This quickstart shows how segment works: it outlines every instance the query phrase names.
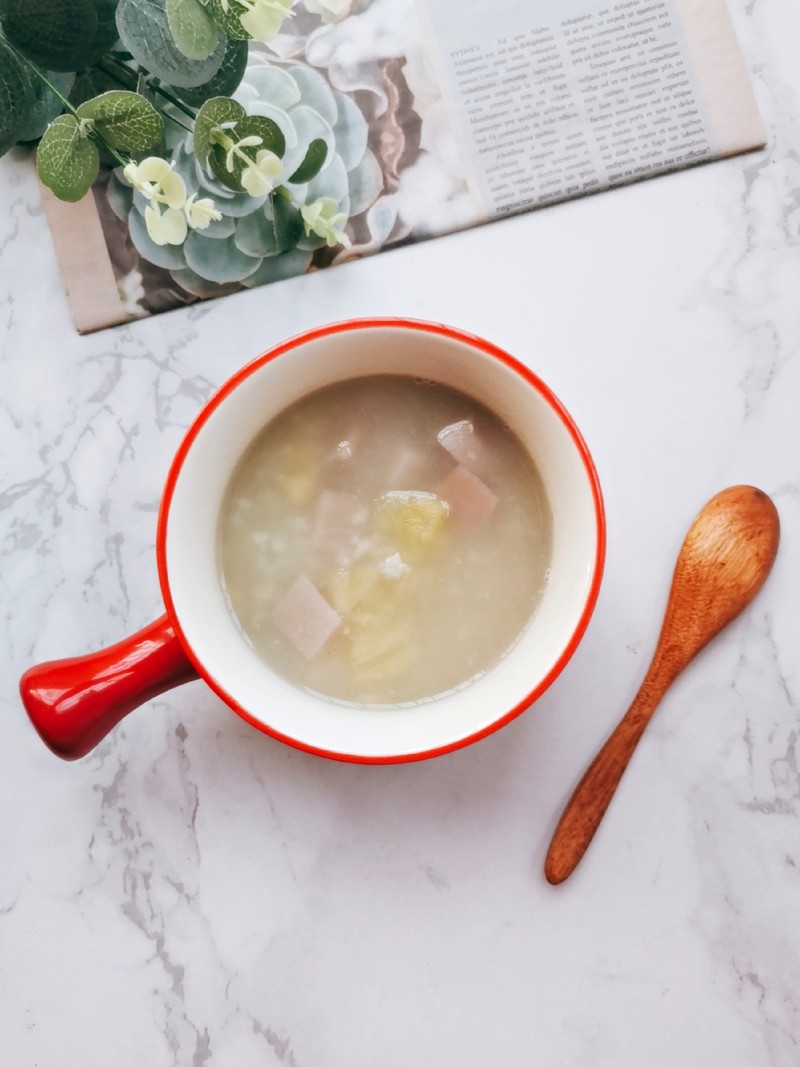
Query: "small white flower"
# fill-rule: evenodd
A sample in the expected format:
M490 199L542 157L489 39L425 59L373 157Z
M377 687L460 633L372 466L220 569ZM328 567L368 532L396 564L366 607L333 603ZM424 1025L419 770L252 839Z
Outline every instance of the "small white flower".
M270 193L279 182L282 174L282 164L280 158L270 150L262 149L257 152L256 159L247 165L241 176L241 182L243 187L251 196L256 197Z
M138 165L131 161L124 167L123 175L130 184L149 200L158 204L165 204L172 209L181 209L186 200L186 189L184 181L174 170L174 164L159 157L147 157Z
M331 198L323 197L301 207L301 214L307 235L313 233L325 240L329 248L340 244L347 248L351 248L351 241L343 229L349 217L343 212L339 212L337 202Z
M292 8L295 0L238 0L240 6L247 8L240 16L240 21L243 28L256 40L268 43L277 35L284 20L294 15Z
M211 198L195 199L197 194L193 194L186 199L183 209L189 227L193 229L205 230L212 221L219 221L222 217L221 213L217 210Z
M153 242L158 245L181 245L187 236L188 228L187 218L183 211L172 207L167 207L162 214L160 204L151 202L145 209L145 222L148 233Z
M230 138L227 139L231 142L226 154L226 168L229 173L232 173L234 169L234 156L244 158L244 154L240 151L244 147L254 147L263 143L263 139L257 135L248 135L236 142L232 142Z
M340 21L348 15L352 4L352 0L306 0L304 5L310 13L320 15L324 23L331 23Z

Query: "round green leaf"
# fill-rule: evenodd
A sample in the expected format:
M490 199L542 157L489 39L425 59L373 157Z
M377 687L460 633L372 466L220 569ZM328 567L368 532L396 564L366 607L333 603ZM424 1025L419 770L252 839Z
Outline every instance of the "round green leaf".
M147 151L159 142L163 134L163 123L159 114L145 98L137 93L115 90L103 94L80 105L77 110L79 117L92 120L97 131L104 141L113 148L127 152L135 156Z
M228 40L221 66L215 75L208 81L198 86L190 88L171 87L177 97L192 107L199 108L209 99L220 96L231 96L239 86L247 68L248 46L243 40Z
M104 32L108 11L108 2L100 4L95 0L3 0L3 30L9 42L21 51L36 64L46 69L63 72L80 70L95 63L109 47L108 33ZM103 19L98 15L102 9Z
M213 131L225 123L236 123L244 118L246 114L243 108L238 102L226 97L216 97L207 101L202 106L196 117L194 128L194 146L195 154L201 165L205 168L211 147L210 137Z
M220 36L219 30L214 20L198 0L166 0L166 12L168 25L176 45L181 52L190 59L199 60L207 58L218 44Z
M261 144L243 147L240 151L250 160L255 160L258 152L266 149L273 152L280 158L284 156L286 144L283 133L273 120L260 116L246 115L237 121L234 129L225 131L236 143L248 136L257 136L261 138ZM208 159L214 177L228 187L238 191L242 189L241 176L248 163L239 156L233 156L233 171L227 171L227 153L225 147L214 144L211 149Z
M273 221L267 218L263 210L258 210L236 221L234 241L237 248L246 255L260 257L277 255L280 251L275 237Z
M210 240L203 237L201 231L191 231L184 244L186 262L189 268L202 277L219 284L240 281L257 270L261 262L260 258L247 256L236 247L233 238L222 240Z
M98 20L98 28L94 43L94 48L97 54L96 62L101 56L115 45L119 39L119 34L116 22L116 13L119 0L93 0Z
M243 27L240 20L240 16L247 11L246 7L235 0L229 0L227 12L223 6L221 0L210 0L208 7L215 21L229 38L236 40L248 40L252 37Z
M297 249L279 255L262 259L258 270L244 279L242 283L245 287L250 288L296 276L305 273L310 265L312 257L310 252Z
M303 161L297 169L288 180L295 184L303 184L309 181L319 173L327 157L327 143L321 139L315 139L310 143Z
M206 84L219 70L226 52L226 41L222 36L211 53L203 60L193 60L184 55L176 45L169 27L166 12L166 0L120 0L117 12L117 26L124 46L149 73L172 85L188 88Z
M8 150L19 138L19 134L30 121L36 104L36 92L29 71L19 60L11 48L0 38L0 154Z
M303 221L299 210L290 202L279 195L272 197L273 220L272 219L275 242L279 252L285 252L294 248L304 233Z
M183 290L194 296L202 298L222 295L227 291L235 291L235 283L227 290L218 283L209 281L188 268L176 270L170 272L173 279Z
M37 166L40 179L60 199L73 202L81 199L90 188L99 171L99 154L96 146L82 131L77 120L71 115L60 115L46 130L39 145L37 156Z

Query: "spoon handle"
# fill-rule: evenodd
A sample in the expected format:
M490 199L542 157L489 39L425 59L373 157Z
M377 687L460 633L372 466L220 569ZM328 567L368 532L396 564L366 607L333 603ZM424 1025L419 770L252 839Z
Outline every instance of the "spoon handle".
M654 687L647 678L630 708L609 737L583 776L567 804L552 839L545 862L545 877L555 886L565 880L576 867L589 845L608 807L631 757L664 691L664 686Z

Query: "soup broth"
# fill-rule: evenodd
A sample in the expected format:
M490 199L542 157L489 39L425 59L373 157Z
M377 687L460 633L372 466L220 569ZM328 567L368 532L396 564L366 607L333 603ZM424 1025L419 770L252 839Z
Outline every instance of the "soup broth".
M488 409L448 387L402 376L375 376L334 384L302 399L267 425L242 458L227 489L219 530L220 571L230 606L247 640L272 668L300 687L356 704L395 705L435 696L469 682L500 660L527 626L547 579L551 539L549 510L539 475L517 437Z

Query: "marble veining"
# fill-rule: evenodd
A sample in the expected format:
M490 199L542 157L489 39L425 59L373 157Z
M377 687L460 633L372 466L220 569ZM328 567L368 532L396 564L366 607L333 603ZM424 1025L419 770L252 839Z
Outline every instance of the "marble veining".
M72 331L31 166L15 151L0 162L5 211L0 216L0 541L4 664L0 761L0 1035L3 1062L19 1067L368 1067L526 1065L577 1067L794 1067L800 1060L800 659L800 475L800 301L800 77L796 60L800 13L793 0L731 0L730 6L768 131L766 150L82 338ZM282 338L328 320L390 313L442 320L486 336L523 358L553 387L580 423L599 468L610 522L608 563L598 608L585 639L564 674L530 711L495 736L451 756L416 765L372 769L325 762L259 736L198 682L175 690L137 712L84 761L65 765L45 750L27 723L16 694L17 676L34 660L88 651L121 638L162 612L153 551L160 494L171 457L203 400L238 366ZM693 515L713 492L736 481L757 483L776 499L783 543L774 573L751 609L708 647L675 685L648 731L595 842L573 878L554 891L541 875L547 844L568 792L635 692L655 642L675 556Z

